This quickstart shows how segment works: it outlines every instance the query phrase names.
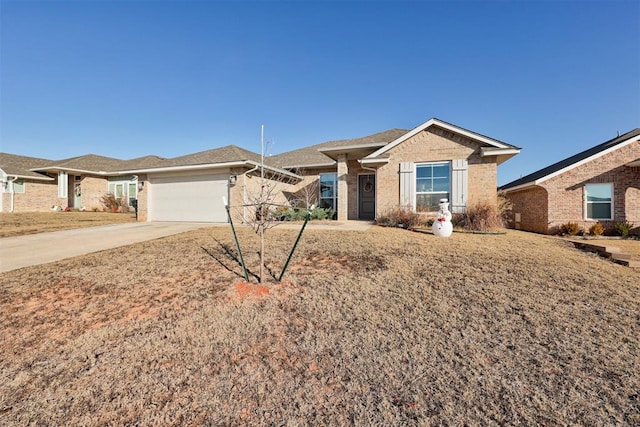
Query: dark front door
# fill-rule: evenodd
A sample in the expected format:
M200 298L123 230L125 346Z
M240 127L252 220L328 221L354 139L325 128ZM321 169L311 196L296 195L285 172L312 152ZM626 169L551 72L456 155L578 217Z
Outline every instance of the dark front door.
M358 205L359 219L364 220L371 220L375 219L375 196L376 192L375 185L375 175L373 174L367 175L359 175L358 180Z

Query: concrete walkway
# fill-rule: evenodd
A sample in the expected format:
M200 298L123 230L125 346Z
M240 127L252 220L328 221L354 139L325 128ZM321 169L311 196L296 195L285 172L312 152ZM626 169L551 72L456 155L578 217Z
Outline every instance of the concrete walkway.
M117 224L25 235L21 236L0 238L0 272L4 272L35 265L43 264L90 253L155 239L198 229L208 227L230 227L224 223L144 222L138 223ZM370 222L360 221L312 221L307 224L306 230L337 230L366 231L374 225ZM302 222L288 224L284 223L277 226L278 229L291 229L300 230Z
M206 227L221 226L229 226L225 224L197 223L176 223L146 222L108 225L102 226L58 231L12 237L0 238L0 273L24 267L47 263L99 251L155 239Z

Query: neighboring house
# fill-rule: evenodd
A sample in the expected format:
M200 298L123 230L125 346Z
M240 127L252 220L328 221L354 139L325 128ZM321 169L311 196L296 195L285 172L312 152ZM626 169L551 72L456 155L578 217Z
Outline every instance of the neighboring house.
M520 148L433 118L410 130L394 129L357 139L333 141L277 155L270 159L276 166L295 171L305 179L296 189L298 194L319 179L319 202L321 207L330 207L337 211L337 220L371 220L389 210L399 207L409 208L420 212L437 212L439 198L450 199L452 212L463 212L468 205L481 202L496 204L497 190L497 166L520 152Z
M611 229L616 222L627 221L640 226L640 128L638 128L500 187L513 204L511 226L513 228L547 234L556 232L559 226L569 222L576 222L586 231L599 220L605 228Z
M436 119L431 119L411 130L395 129L360 138L328 142L265 158L265 171L270 188L279 188L275 203L313 205L333 209L338 220L356 219L371 220L388 210L401 207L423 212L436 212L440 198L449 198L453 212L463 212L468 205L481 202L496 204L497 166L521 151L517 147ZM184 221L227 222L223 199L245 218L252 213L241 205L250 204L260 189L260 155L234 146L220 148L170 159L163 159L153 156L127 161L91 155L54 162L38 159L41 163L28 164L26 170L51 180L65 206L92 208L102 195L109 192L120 198L138 201L138 219L144 221ZM44 203L38 211L50 208Z
M127 165L144 163L145 158L126 161L91 154L57 161L0 153L0 180L2 184L2 202L0 212L44 211L69 208L89 210L103 210L101 198L110 191L126 205L137 198L137 177L120 173L117 171Z
M45 210L40 207L50 207L58 203L56 195L56 179L45 174L33 171L32 168L51 162L48 160L4 153L0 153L0 212L13 212Z

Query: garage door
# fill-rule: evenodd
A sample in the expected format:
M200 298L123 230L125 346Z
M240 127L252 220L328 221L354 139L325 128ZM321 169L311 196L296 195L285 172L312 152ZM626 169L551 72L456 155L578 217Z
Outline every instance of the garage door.
M149 219L153 221L183 221L206 222L227 222L227 216L223 201L223 197L228 200L228 175L211 175L183 176L173 176L149 177Z

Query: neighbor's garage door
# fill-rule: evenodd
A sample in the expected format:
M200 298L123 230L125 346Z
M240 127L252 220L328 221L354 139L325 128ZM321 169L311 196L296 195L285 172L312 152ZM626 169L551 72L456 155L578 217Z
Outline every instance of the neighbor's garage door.
M228 174L185 176L169 176L149 177L149 219L153 221L182 221L205 222L227 222L227 214L223 202L223 197L228 200Z

